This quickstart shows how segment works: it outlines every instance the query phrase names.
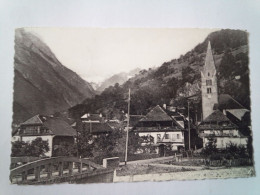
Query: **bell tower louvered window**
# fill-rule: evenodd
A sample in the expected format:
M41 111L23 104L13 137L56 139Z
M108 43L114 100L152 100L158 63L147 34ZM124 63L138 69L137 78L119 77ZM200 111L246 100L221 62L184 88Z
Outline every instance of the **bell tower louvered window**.
M206 86L211 86L212 84L212 80L206 80Z

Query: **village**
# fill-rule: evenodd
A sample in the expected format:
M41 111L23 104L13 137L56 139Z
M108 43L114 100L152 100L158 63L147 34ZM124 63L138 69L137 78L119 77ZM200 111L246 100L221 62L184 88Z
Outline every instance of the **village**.
M210 42L208 42L206 56L201 76L201 92L185 98L186 107L166 103L152 107L146 115L132 115L130 110L131 98L131 88L128 94L128 111L123 118L107 118L101 113L92 113L86 112L76 119L52 115L46 115L38 114L21 123L13 134L12 139L11 182L18 183L43 182L47 183L58 182L105 182L138 181L143 179L158 181L161 177L150 174L166 174L161 178L177 179L197 179L205 177L204 171L208 172L205 178L232 177L246 177L254 174L253 168L251 124L250 117L250 111L228 94L218 94L217 72L214 61ZM74 174L75 181L70 177L74 172L82 177L85 172L100 171L92 176L88 173L85 180L78 179ZM221 177L218 171L214 176L213 170L225 170ZM238 169L241 174L231 172ZM242 171L236 167L245 167ZM201 105L200 109L193 105ZM190 177L184 176L186 171Z

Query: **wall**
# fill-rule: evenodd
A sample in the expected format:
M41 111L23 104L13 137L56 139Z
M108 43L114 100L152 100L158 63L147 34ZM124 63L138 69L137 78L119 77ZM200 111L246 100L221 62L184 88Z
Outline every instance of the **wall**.
M234 136L239 136L239 131L235 129L230 129L232 130L221 130L223 131L219 130L204 130L204 133L207 134L213 134L214 132L215 135L219 135L226 134L227 135L232 134Z
M217 81L215 73L212 77L212 75L208 76L205 72L206 76L205 74L204 76L202 72L202 81L201 85L202 99L202 105L203 115L203 119L207 118L212 112L213 114L213 108L214 104L218 103L218 98L217 85ZM210 86L206 86L206 80L212 80L212 85ZM211 88L211 92L209 95L207 92L207 88Z
M167 132L165 133L169 134L169 139L165 139L164 137L163 142L171 142L173 146L172 150L177 150L177 146L184 146L184 135L183 131L178 131L174 132ZM161 140L164 136L165 132L142 132L144 133L139 133L140 138L141 136L145 136L150 135L154 137L154 144L158 143L160 141L157 139L157 135L160 134L161 138ZM177 135L179 135L179 139L177 139Z
M103 159L103 167L106 168L115 168L119 167L119 163L120 163L119 157L114 157L110 158L107 158Z

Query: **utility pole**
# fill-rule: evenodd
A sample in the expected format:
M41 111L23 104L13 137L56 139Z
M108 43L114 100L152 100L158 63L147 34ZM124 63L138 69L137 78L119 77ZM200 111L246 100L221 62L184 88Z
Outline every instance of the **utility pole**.
M189 150L191 150L190 136L190 118L189 107L189 103L190 103L188 100L188 126L189 140Z
M190 149L190 103L188 99L188 124L189 138L189 151Z
M129 91L128 104L128 113L127 117L128 115L127 120L127 125L126 132L127 130L126 140L126 144L125 159L125 166L127 163L127 159L128 145L129 130L130 115L130 98L131 98L130 94L131 92L129 87Z

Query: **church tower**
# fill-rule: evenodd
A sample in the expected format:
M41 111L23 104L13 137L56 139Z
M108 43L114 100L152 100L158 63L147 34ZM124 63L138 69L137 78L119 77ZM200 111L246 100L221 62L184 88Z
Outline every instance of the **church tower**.
M202 71L201 72L201 86L202 100L202 104L203 120L213 112L214 103L215 104L219 103L218 102L218 96L217 83L216 70L210 43L209 41L208 46L205 61L205 63Z

